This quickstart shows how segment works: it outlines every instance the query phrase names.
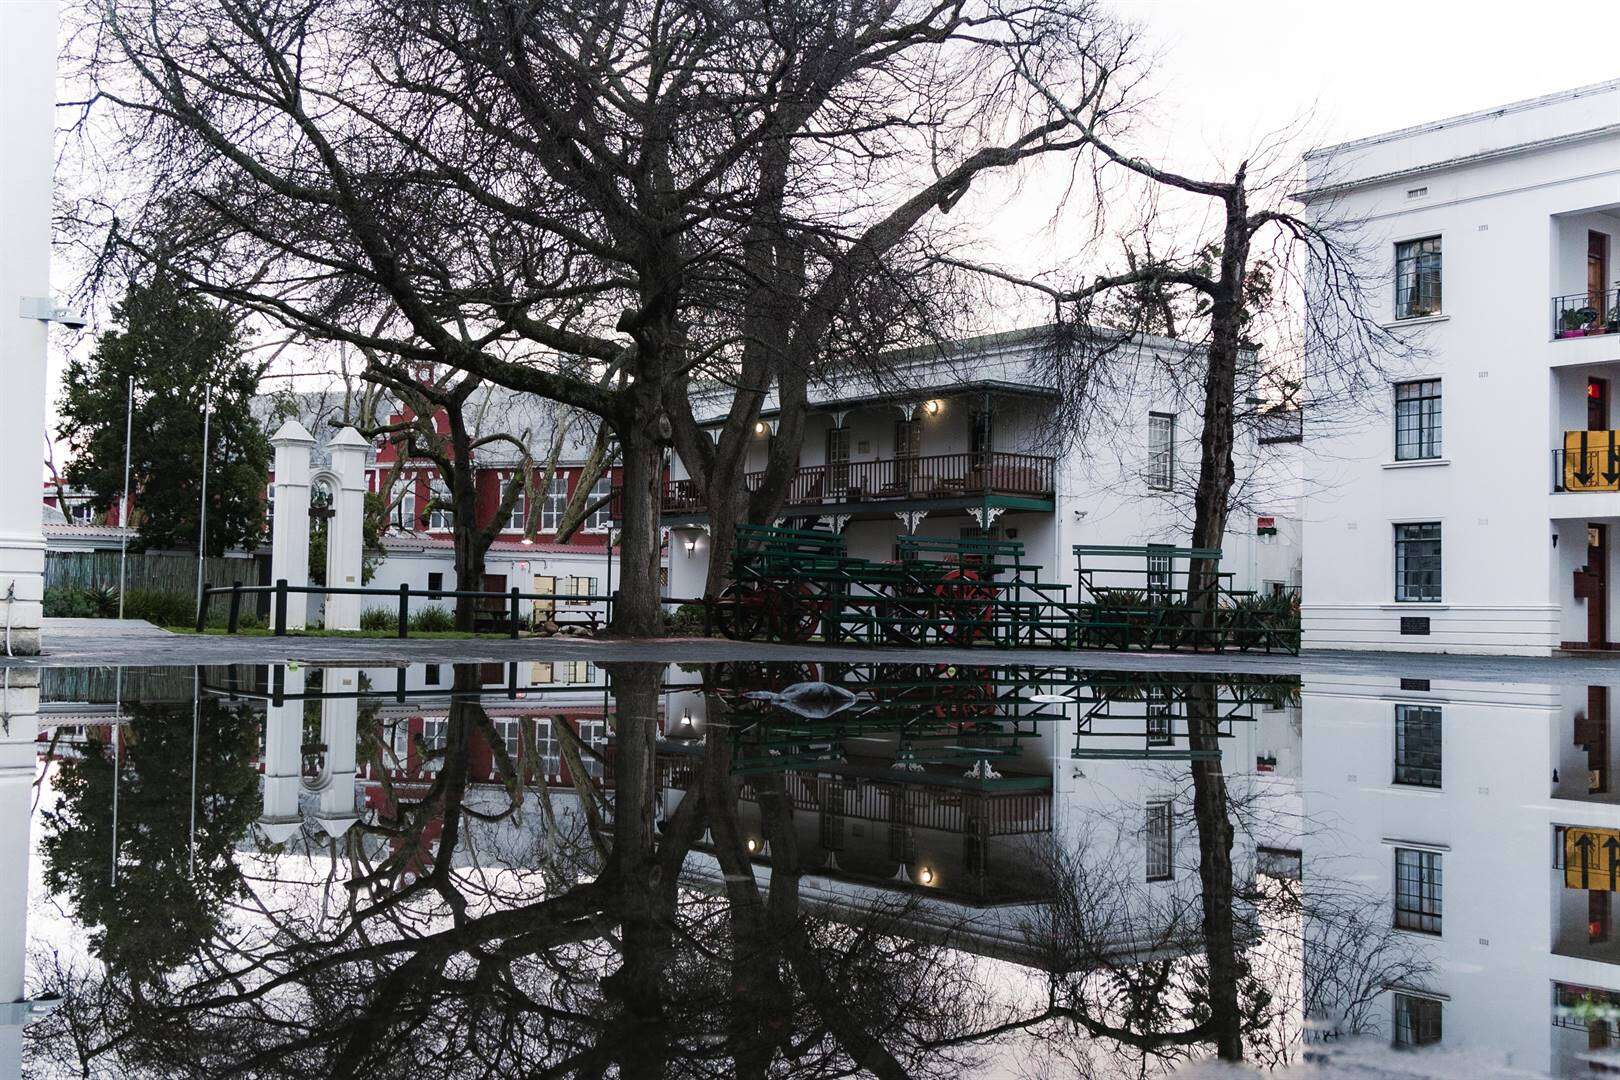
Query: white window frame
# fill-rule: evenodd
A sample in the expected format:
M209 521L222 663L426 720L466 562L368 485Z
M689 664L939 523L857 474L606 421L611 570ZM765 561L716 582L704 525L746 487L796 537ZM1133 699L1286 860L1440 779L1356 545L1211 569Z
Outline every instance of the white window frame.
M560 526L562 516L567 504L568 496L568 477L566 473L558 471L551 476L541 507L539 529L541 533L555 534Z
M428 531L451 531L454 527L454 514L452 509L436 507L428 511L427 526ZM450 500L450 490L441 478L435 475L429 478L429 489L428 502L431 503L436 499Z
M611 527L611 503L607 503L589 513L583 531L589 533L607 533ZM585 504L589 506L611 493L611 479L605 474L594 483Z

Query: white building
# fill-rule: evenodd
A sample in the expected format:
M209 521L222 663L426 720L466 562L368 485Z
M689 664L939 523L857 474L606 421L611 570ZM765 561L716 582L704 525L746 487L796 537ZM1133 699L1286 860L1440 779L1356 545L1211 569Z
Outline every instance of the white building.
M1620 934L1613 923L1615 877L1606 856L1594 857L1587 876L1570 856L1589 833L1599 849L1607 837L1620 837L1610 705L1613 685L1489 684L1367 677L1305 677L1303 696L1305 809L1310 826L1303 840L1306 894L1326 881L1357 881L1388 900L1384 923L1428 959L1431 971L1421 978L1383 987L1372 1009L1373 1027L1398 1044L1430 1044L1477 1057L1481 1076L1515 1068L1536 1075L1590 1075L1593 1056L1620 1064Z
M1325 148L1308 155L1308 206L1319 215L1361 222L1384 281L1377 302L1388 323L1412 330L1425 358L1396 373L1351 434L1311 443L1319 455L1306 514L1305 646L1545 655L1561 646L1607 648L1617 637L1610 582L1620 533L1620 460L1612 452L1620 415L1611 399L1620 389L1620 317L1614 261L1620 241L1620 86L1618 80Z
M1042 580L1077 584L1074 545L1188 545L1191 526L1191 494L1197 476L1201 422L1197 351L1167 338L1144 338L1117 360L1130 374L1093 409L1096 419L1081 438L1058 433L1058 395L1042 372L1040 353L1047 338L1038 330L1009 332L885 356L880 378L853 375L812 383L800 461L782 512L788 524L841 531L851 556L882 562L895 558L895 540L905 534L950 539L980 535L1023 542L1028 562L1043 567ZM1235 588L1278 594L1300 585L1297 513L1298 413L1279 413L1244 426L1237 456L1243 506L1233 512L1221 562ZM701 597L708 566L707 515L676 459L664 501L664 525L671 527L670 596ZM759 484L777 417L774 395L764 405L747 462L747 487ZM719 393L699 404L699 420L717 431L730 399ZM1143 588L1141 578L1107 584Z

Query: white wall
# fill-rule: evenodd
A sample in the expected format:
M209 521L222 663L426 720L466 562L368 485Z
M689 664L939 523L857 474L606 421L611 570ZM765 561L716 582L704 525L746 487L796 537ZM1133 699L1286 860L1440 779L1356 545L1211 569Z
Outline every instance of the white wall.
M57 6L54 0L8 0L0 5L0 357L4 357L6 386L5 422L0 425L0 602L5 602L11 652L37 654L42 613L44 550L40 504L40 449L45 439L46 323L22 312L25 302L51 302L50 263Z

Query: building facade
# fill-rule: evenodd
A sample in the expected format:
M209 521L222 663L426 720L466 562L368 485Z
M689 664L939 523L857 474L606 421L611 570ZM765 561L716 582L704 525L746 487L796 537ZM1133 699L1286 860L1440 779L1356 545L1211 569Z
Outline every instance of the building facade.
M800 462L782 511L782 523L838 531L853 558L894 560L896 539L906 534L943 539L984 537L1022 541L1028 561L1041 567L1043 580L1077 585L1076 545L1187 545L1191 527L1191 494L1198 473L1201 393L1189 390L1187 372L1201 360L1187 345L1167 339L1143 338L1118 358L1119 370L1132 373L1100 393L1084 432L1060 429L1071 423L1042 361L1047 338L1037 329L981 337L881 358L873 373L845 375L811 384ZM1239 507L1232 512L1221 561L1235 589L1291 594L1300 585L1298 511L1298 413L1280 411L1274 416L1250 416L1238 439ZM663 522L670 530L670 593L678 598L703 595L709 548L706 511L677 459L663 501ZM756 423L744 484L759 485L777 422L773 397ZM730 400L723 393L700 403L699 419L717 430Z
M1301 198L1319 219L1357 222L1379 280L1373 299L1384 322L1419 347L1420 357L1391 372L1346 431L1311 442L1316 454L1305 522L1305 647L1542 654L1561 648L1608 649L1619 635L1613 601L1614 549L1620 542L1620 415L1611 398L1620 390L1620 305L1616 283L1620 241L1620 80L1329 147L1308 155L1309 189Z

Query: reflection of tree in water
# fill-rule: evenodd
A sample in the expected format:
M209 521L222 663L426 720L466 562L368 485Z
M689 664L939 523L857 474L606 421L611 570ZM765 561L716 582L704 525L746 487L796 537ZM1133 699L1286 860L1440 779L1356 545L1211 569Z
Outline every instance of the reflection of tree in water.
M118 799L121 858L116 886L111 879L113 772L111 745L88 741L80 758L61 761L55 786L61 798L44 814L45 880L52 893L67 896L77 920L88 929L93 952L114 972L140 983L162 978L220 931L222 907L242 893L242 880L234 858L236 844L259 811L259 784L253 761L257 746L257 724L250 711L204 699L198 717L195 876L191 872L191 819L187 798L192 782L192 706L188 704L129 705L123 740L123 772Z
M1041 971L1017 992L952 943L950 927L918 933L921 900L913 893L858 892L860 912L829 917L802 893L805 863L783 772L748 774L771 872L762 875L742 825L728 705L712 693L692 780L672 810L657 800L661 664L620 664L609 668L616 708L614 740L598 775L582 765L592 749L559 725L574 790L550 791L511 755L481 704L478 668L460 668L430 783L385 792L387 810L308 863L268 860L233 923L211 922L194 960L161 982L59 969L47 981L70 997L63 1009L28 1030L35 1060L105 1075L713 1076L955 1076L1015 1043L1024 1058L1076 1072L1143 1072L1214 1047L1233 1030L1254 1056L1277 1061L1288 1053L1269 1036L1288 1006L1272 993L1285 962L1258 945L1257 925L1298 898L1257 887L1250 866L1231 869L1226 900L1190 871L1180 893L1144 889L1139 863L1109 846L1137 826L1098 818L1097 841L1046 856L1054 901L1023 928ZM515 864L476 850L479 825L534 811L537 795L547 857ZM1181 798L1198 830L1216 807L1225 826L1208 832L1218 849L1264 808L1225 790L1216 799ZM1397 958L1367 950L1344 957L1347 985L1382 985ZM487 742L502 799L473 801L469 748ZM1212 897L1233 930L1224 976L1208 948ZM1336 915L1345 942L1371 941L1367 911L1346 903ZM687 876L695 849L713 857L718 876ZM1216 978L1230 978L1231 1017L1210 990ZM362 728L363 755L386 749ZM1212 861L1208 841L1198 847L1200 868ZM1197 787L1183 768L1184 795Z

